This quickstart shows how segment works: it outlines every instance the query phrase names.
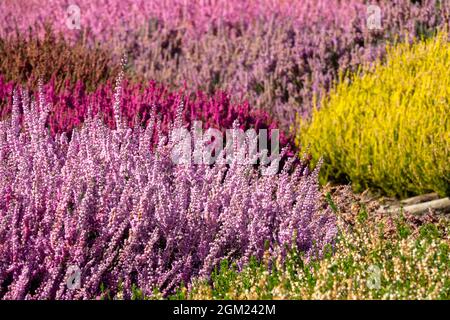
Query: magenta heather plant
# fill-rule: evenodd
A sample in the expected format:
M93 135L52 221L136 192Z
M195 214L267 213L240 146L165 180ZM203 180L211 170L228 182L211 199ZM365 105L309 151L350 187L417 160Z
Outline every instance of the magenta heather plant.
M12 115L0 123L0 299L89 299L99 297L103 286L113 295L120 291L124 298L130 298L132 287L137 286L148 296L157 288L165 294L173 291L181 282L189 283L193 276L208 276L213 268L225 258L243 265L253 256L261 258L266 249L275 256L294 243L309 258L320 255L325 245L332 243L336 233L334 215L327 209L320 209L317 177L319 168L310 173L305 165L293 166L292 159L287 161L281 173L271 176L263 176L250 165L240 164L236 161L226 165L222 153L215 165L175 165L170 158L176 140L159 132L156 147L152 142L153 131L161 127L161 120L152 115L147 127L136 126L132 129L123 124L119 108L121 89L118 85L114 117L117 122L113 129L103 124L99 117L89 117L80 128L75 128L69 142L66 133L51 135L45 125L47 115L53 112L52 104L46 102L42 87L36 103L25 91L14 94ZM80 289L66 286L70 270L80 269ZM180 110L171 128L179 128L183 123Z
M146 126L150 118L151 107L155 106L156 110L161 116L161 129L164 134L168 134L169 124L173 122L178 106L182 101L185 106L183 113L183 121L189 124L196 120L202 121L205 129L210 127L223 130L230 128L235 120L239 122L242 129L278 129L277 124L266 112L259 110L253 110L247 102L237 103L233 102L227 92L218 91L211 97L200 91L190 92L184 88L174 92L163 85L158 84L154 81L150 81L146 85L132 84L124 80L120 97L120 110L126 124L130 127L137 125ZM111 81L99 86L95 92L88 93L84 84L79 82L73 87L68 84L61 93L57 93L55 89L54 80L44 86L45 99L52 104L52 109L48 116L46 124L52 135L64 132L70 136L70 132L83 123L90 109L93 115L100 113L103 120L110 128L114 128L115 124L113 105L115 97L114 87ZM18 86L11 82L5 82L0 74L0 119L8 117L11 113L13 102L13 89ZM294 149L293 137L280 132L280 147L288 147L290 155ZM37 91L34 96L38 98Z

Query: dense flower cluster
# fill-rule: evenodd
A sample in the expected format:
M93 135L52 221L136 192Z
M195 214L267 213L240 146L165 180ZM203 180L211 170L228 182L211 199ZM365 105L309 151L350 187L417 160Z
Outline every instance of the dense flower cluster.
M124 81L121 86L120 104L120 112L129 128L138 125L146 126L149 121L153 105L161 117L161 131L167 135L170 124L174 121L177 109L180 103L184 103L183 116L184 122L190 124L194 121L201 121L205 129L212 127L223 131L231 128L234 121L238 121L242 129L268 129L270 134L271 129L278 129L277 124L267 113L259 110L253 110L247 102L237 103L233 102L229 94L225 92L218 92L213 96L209 96L200 91L192 92L183 89L173 92L163 85L151 81L146 85L134 84ZM99 114L109 127L114 128L115 124L113 107L115 99L114 83L109 82L100 86L92 93L87 92L85 84L79 81L74 87L67 84L60 93L56 92L54 79L44 87L45 100L53 104L46 123L52 135L65 132L70 133L75 127L79 127L85 120L89 111L94 115ZM6 82L0 75L0 119L10 116L13 106L13 91L17 85L12 82ZM293 139L280 131L280 146L293 150ZM37 90L34 97L38 98Z
M194 285L189 288L182 288L174 298L183 299L210 299L263 300L297 299L354 300L368 299L395 300L446 300L450 299L450 220L438 215L427 214L420 217L394 212L388 216L379 215L366 211L367 203L358 201L354 196L345 195L345 200L351 208L345 209L335 202L337 208L346 210L338 214L337 223L341 231L337 239L335 255L327 255L321 260L305 264L294 251L283 261L275 261L268 272L268 263L251 263L239 272L229 265L223 263L219 272L214 273L207 282L203 279L193 280ZM338 193L349 193L349 188L345 188Z
M89 117L82 127L74 130L69 141L65 133L51 136L45 126L46 118L53 106L46 102L42 87L36 103L25 91L15 91L12 116L0 123L0 262L0 299L93 298L101 294L103 286L113 293L120 291L125 299L131 296L134 285L150 296L155 288L168 294L182 281L187 284L194 275L207 276L222 259L227 258L242 265L253 256L261 258L266 249L275 254L294 243L309 257L320 255L324 246L333 242L336 232L334 217L327 209L320 209L317 179L319 168L309 173L306 166L292 166L292 161L287 161L281 173L273 176L263 176L250 165L239 164L234 156L232 163L227 163L222 153L215 165L175 165L170 156L175 142L171 134L168 138L158 131L157 147L152 148L153 127L161 127L161 120L152 116L147 127L127 128L122 122L119 107L121 90L119 81L114 104L115 129L108 128L98 117ZM72 271L78 268L81 274L81 288L71 290L66 283ZM180 128L182 121L180 109L171 128Z
M253 1L227 0L216 0L210 1L194 0L190 1L182 0L125 0L121 1L107 0L96 1L80 0L75 1L27 0L26 2L4 1L0 4L0 17L5 27L1 32L0 37L15 33L17 28L20 32L27 31L29 27L41 28L46 22L54 25L56 31L66 33L71 36L86 32L91 36L103 41L120 34L121 37L149 24L156 19L170 28L185 28L191 36L199 35L214 26L225 24L233 24L261 19L265 20L275 16L280 19L298 19L299 23L304 20L322 15L341 22L345 21L348 14L362 8L362 1L350 1L343 3L339 0L275 1L271 0ZM67 25L67 17L74 17L74 12L70 10L69 6L74 4L80 8L80 30L76 28L70 29ZM333 13L330 8L335 9Z
M137 72L153 79L176 85L186 82L190 86L212 93L218 89L223 89L248 100L254 106L271 112L285 128L289 129L297 115L309 118L315 95L321 97L336 81L340 72L344 73L355 71L360 65L385 56L386 43L400 39L427 36L439 26L448 25L450 21L450 1L429 0L413 3L409 0L379 1L381 30L368 29L367 1L319 1L293 1L300 8L292 12L292 16L282 18L263 11L260 19L246 20L238 24L228 24L213 28L192 41L181 28L175 30L162 26L154 26L147 31L129 39L125 47L122 41L116 41L114 47L122 51L127 50L133 58Z

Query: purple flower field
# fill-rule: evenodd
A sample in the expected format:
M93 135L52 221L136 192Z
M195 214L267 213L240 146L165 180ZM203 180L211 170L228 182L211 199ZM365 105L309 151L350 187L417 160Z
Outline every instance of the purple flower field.
M324 259L348 257L349 264L362 261L372 248L354 254L341 244L353 241L352 233L362 209L358 213L338 206L354 195L331 196L330 186L353 183L344 173L335 180L321 181L321 163L333 166L341 159L321 158L313 164L309 145L302 145L302 124L309 122L338 83L350 83L353 74L385 62L388 48L433 38L437 32L450 27L450 1L428 0L347 0L266 0L258 1L218 0L177 0L25 1L1 0L0 5L0 81L0 300L41 300L167 298L187 291L195 298L274 298L284 290L300 292L295 298L311 298L304 290L323 286L319 276L329 272L318 267ZM294 251L306 276L295 273L302 285L280 285L276 294L255 296L253 291L227 296L233 290L217 287L217 273L224 260L243 274L256 263L266 263L261 279L277 267L290 271ZM378 201L385 191L372 189L365 192ZM199 282L209 288L196 295ZM358 143L358 137L348 135L348 143ZM186 162L180 161L186 152L193 158ZM205 134L198 138L197 123ZM447 244L448 231L439 239ZM354 218L345 220L349 210ZM357 293L358 298L374 297Z

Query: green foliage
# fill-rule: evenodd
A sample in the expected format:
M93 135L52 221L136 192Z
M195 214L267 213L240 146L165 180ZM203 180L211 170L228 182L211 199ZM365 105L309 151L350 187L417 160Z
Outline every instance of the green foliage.
M377 62L373 68L368 67L351 77L350 81L342 79L328 97L323 100L320 109L313 112L312 120L302 121L297 142L303 145L309 145L315 162L323 156L322 181L331 180L337 181L350 180L355 191L360 191L369 187L382 190L386 195L403 197L434 191L444 195L450 193L450 48L447 33L440 33L436 37L410 45L404 44L388 49L387 63Z

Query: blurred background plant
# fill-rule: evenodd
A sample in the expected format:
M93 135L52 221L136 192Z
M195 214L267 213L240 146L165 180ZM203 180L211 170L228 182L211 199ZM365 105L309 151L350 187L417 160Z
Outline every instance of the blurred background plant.
M341 1L337 0L275 1L180 1L176 0L158 1L101 1L94 3L80 0L77 4L80 8L81 30L71 30L65 25L69 1L55 2L28 1L26 6L16 1L3 1L0 10L3 36L26 31L31 26L36 37L45 34L42 26L46 23L51 24L57 34L61 34L69 41L80 41L94 47L99 43L117 57L126 52L130 59L129 76L139 79L156 80L174 88L186 85L191 90L200 89L211 95L217 90L228 90L237 101L248 100L252 106L268 111L278 120L284 131L292 129L296 114L308 118L312 109L314 95L323 95L337 79L339 72L354 71L363 63L384 55L386 42L429 35L438 27L449 24L450 2L435 0L413 1L409 0L379 1L369 2L381 8L382 30L370 30L367 26L367 2L362 0Z
M48 83L52 79L56 92L62 90L69 86L73 86L79 81L83 82L88 91L94 91L96 87L118 75L120 66L106 49L99 46L89 48L80 40L74 43L70 43L61 36L56 35L48 25L42 38L37 37L31 32L27 34L20 33L0 39L0 73L6 81L13 81L19 84L26 85L36 91L39 78Z
M78 11L66 11L73 1L30 0L24 1L2 0L0 10L0 299L144 298L303 298L426 298L449 299L449 221L431 213L421 217L381 214L374 202L362 204L347 186L342 194L318 194L317 170L310 173L307 154L303 163L286 161L289 167L274 177L263 177L251 166L172 166L165 141L158 133L169 134L173 125L202 120L204 128L230 129L237 119L242 129L281 129L280 145L294 149L309 144L315 162L325 153L323 180L350 183L357 192L366 188L399 197L435 190L444 195L449 187L448 154L449 59L448 38L444 33L435 40L427 40L449 25L450 2L437 0L296 0L242 1L238 0L76 1ZM80 291L67 290L66 277L75 264L83 278ZM373 31L368 24L368 5L379 5L381 29ZM120 60L125 55L129 62L124 70ZM340 230L336 243L336 214ZM366 284L374 279L377 290ZM297 147L291 140L298 133ZM112 85L118 73L122 80ZM81 23L73 28L73 18ZM296 133L298 120L303 125Z
M190 91L185 88L181 88L176 91L172 91L167 87L154 81L135 83L124 80L121 87L120 104L120 110L124 121L128 127L142 126L146 127L150 120L152 113L152 106L160 119L162 133L168 134L171 123L175 120L177 109L182 102L185 107L182 114L184 123L192 126L194 121L202 121L202 129L215 128L224 132L233 127L233 123L236 119L243 130L252 129L257 131L261 129L268 129L269 146L271 142L271 133L273 129L279 129L277 122L266 112L252 108L247 102L233 103L230 94L226 92L218 91L213 95L209 95L201 91ZM46 125L52 135L65 133L69 138L73 129L81 126L88 117L89 113L93 116L98 114L110 128L115 128L114 107L115 94L114 83L107 79L104 84L99 83L94 91L90 92L87 84L79 80L73 85L67 82L58 90L58 78L52 77L50 82L43 85L43 94L45 98L51 105L51 109L46 121ZM21 86L13 81L7 82L0 73L0 119L10 118L14 104L13 94L14 89L21 90ZM287 147L287 155L292 155L296 149L292 135L286 135L282 130L279 134L279 148ZM40 91L34 90L32 84L24 87L38 101ZM18 101L18 113L23 114L22 103Z
M167 124L169 128L167 135L160 131L161 123L154 107L147 127L127 128L120 106L123 74L121 73L114 90L114 128L110 128L101 120L100 115L88 117L82 125L74 130L70 139L66 133L51 135L46 125L46 118L52 106L45 98L43 85L39 85L38 100L32 99L26 90L14 90L12 115L0 122L0 299L93 299L100 295L103 285L113 294L119 290L125 299L132 296L132 285L136 285L150 296L155 288L167 295L174 292L181 282L188 283L197 275L207 276L224 257L244 266L252 256L260 259L265 249L272 250L274 255L286 253L276 248L295 243L308 258L321 257L324 247L334 241L336 234L335 219L330 210L321 206L318 185L319 166L310 172L306 164L299 164L293 159L287 161L280 172L265 176L251 163L242 163L235 149L231 162L225 153L218 154L214 164L176 163L174 155L180 143L177 139L176 130L184 126L180 102L175 120ZM66 285L73 265L80 271L80 288L73 290ZM240 128L235 121L233 130Z

